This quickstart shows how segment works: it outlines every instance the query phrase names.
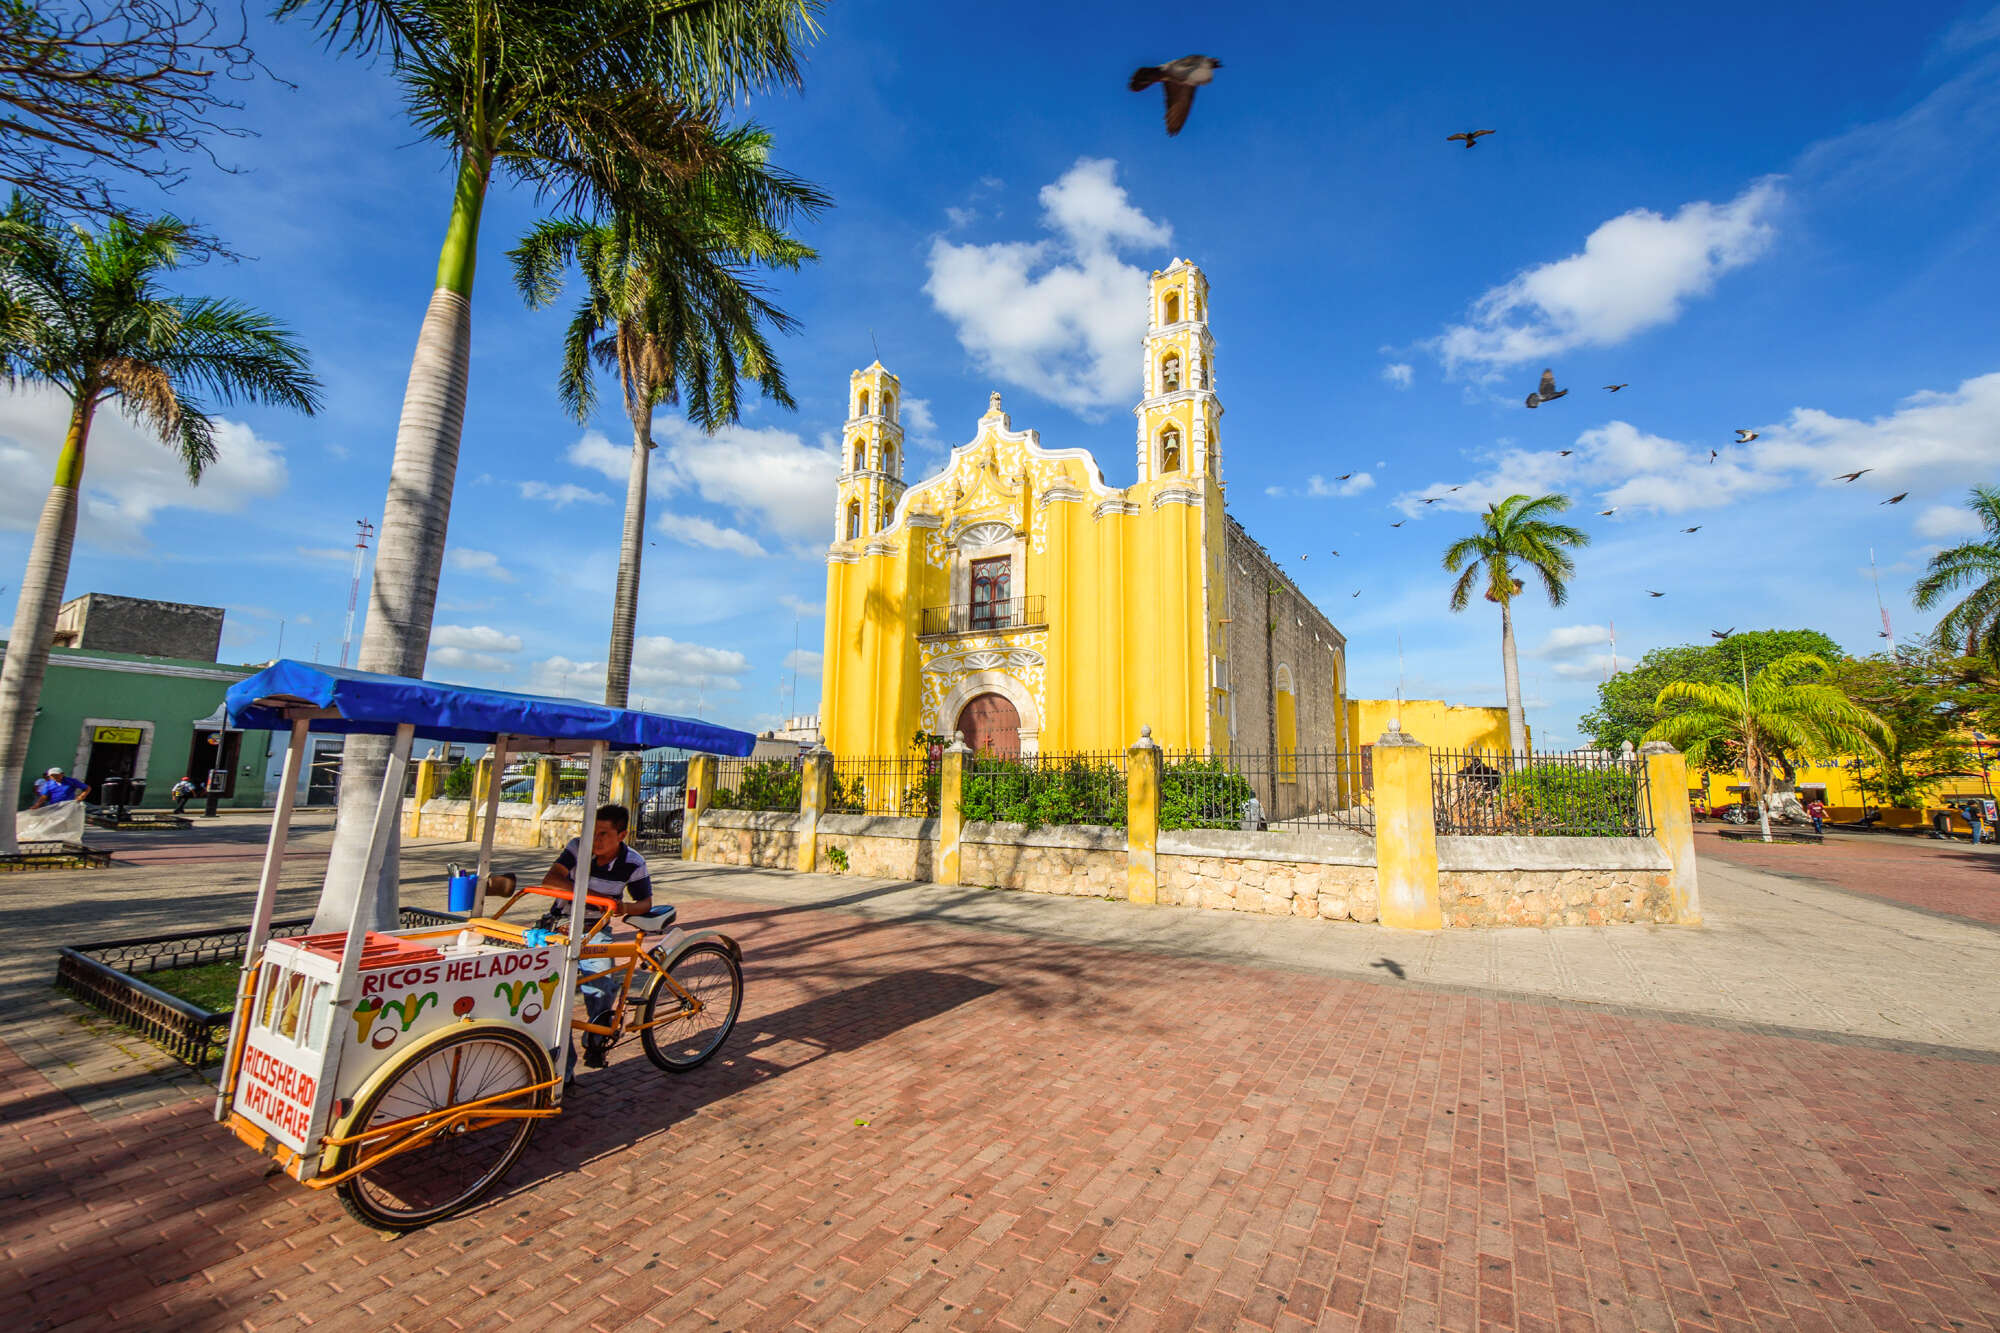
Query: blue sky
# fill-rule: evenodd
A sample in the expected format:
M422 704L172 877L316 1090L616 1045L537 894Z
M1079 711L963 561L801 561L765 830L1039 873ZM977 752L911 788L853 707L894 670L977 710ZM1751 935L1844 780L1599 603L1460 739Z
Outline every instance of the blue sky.
M992 388L1047 445L1092 447L1113 483L1130 480L1143 274L1185 255L1210 275L1229 505L1346 631L1354 693L1393 694L1420 696L1499 702L1498 631L1488 606L1450 615L1438 555L1490 499L1521 489L1566 489L1594 537L1563 608L1530 599L1519 610L1523 676L1539 741L1567 745L1607 666L1611 625L1621 660L1722 627L1816 626L1858 653L1879 647L1869 549L1899 638L1927 628L1905 594L1928 552L1963 535L1963 492L2000 474L2000 179L1980 141L2000 116L2000 10L1983 5L1777 7L1539 8L1531 22L1469 6L1414 15L1242 11L1188 25L1141 4L1008 7L1003 21L959 7L834 2L802 92L758 98L745 110L776 131L780 162L829 188L838 206L805 232L824 261L775 285L803 329L781 349L799 411L761 407L713 439L662 416L634 693L651 705L759 727L813 709L834 453L849 371L879 355L905 384L914 476L968 438ZM198 490L180 482L165 451L101 416L69 587L226 605L225 657L293 656L338 657L354 519L378 518L410 351L435 268L451 164L409 129L386 71L326 55L290 25L261 30L259 52L294 87L248 87L244 138L219 147L236 172L199 171L172 199L248 257L188 272L185 288L250 299L291 322L312 349L330 401L316 420L253 409L228 412L224 462ZM432 677L590 695L599 691L623 492L618 409L580 428L551 391L562 318L522 307L503 253L538 212L534 199L503 187L487 207L475 299L471 397L432 656ZM15 582L60 428L49 400L18 394L0 407L0 581ZM1196 49L1226 61L1178 139L1165 138L1158 95L1125 92L1130 69ZM1531 413L1521 403L1545 364L1572 393ZM1497 128L1469 153L1444 135Z

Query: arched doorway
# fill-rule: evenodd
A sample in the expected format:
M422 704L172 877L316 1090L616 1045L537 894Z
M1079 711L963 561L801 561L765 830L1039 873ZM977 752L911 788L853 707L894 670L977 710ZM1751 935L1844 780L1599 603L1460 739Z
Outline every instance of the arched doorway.
M968 701L957 717L956 730L963 734L965 743L974 753L1012 759L1020 754L1019 716L1014 704L1002 695L990 692L978 695Z

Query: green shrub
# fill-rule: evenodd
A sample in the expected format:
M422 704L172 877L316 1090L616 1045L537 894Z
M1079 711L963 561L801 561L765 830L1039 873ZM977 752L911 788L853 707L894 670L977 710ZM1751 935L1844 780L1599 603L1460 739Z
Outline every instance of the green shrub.
M1531 763L1500 778L1498 794L1501 831L1542 836L1620 836L1636 834L1641 825L1637 774L1629 769Z
M442 789L444 798L456 800L469 798L473 790L474 778L474 766L470 761L462 759L445 774Z
M713 806L750 810L796 810L800 808L802 775L799 768L787 760L765 760L744 765L737 788L717 788L712 801Z
M1019 823L1032 828L1048 825L1086 825L1124 827L1127 817L1125 776L1118 766L1078 756L1048 756L1023 761L981 757L968 763L963 782L961 813L967 821Z
M1244 804L1255 795L1249 780L1217 758L1191 757L1162 766L1159 827L1165 829L1240 828Z

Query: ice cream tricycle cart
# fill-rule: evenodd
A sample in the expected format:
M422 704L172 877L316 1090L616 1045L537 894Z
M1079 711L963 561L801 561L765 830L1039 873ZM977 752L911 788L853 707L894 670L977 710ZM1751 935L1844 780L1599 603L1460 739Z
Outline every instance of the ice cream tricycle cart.
M715 1054L735 1021L741 998L740 948L725 934L677 929L671 905L621 919L633 934L611 933L617 901L589 891L590 813L597 808L607 754L669 745L743 757L755 736L698 721L564 700L444 685L284 660L236 684L226 695L230 727L289 731L290 736L219 1085L215 1117L309 1188L333 1188L353 1216L390 1231L421 1227L469 1207L496 1187L523 1152L537 1122L561 1113L564 1056L573 1029L609 1043L636 1033L654 1064L671 1073L692 1069ZM373 884L400 829L402 794L412 744L416 738L491 744L494 770L485 795L476 912L484 911L502 774L508 753L588 754L577 887L507 884L500 909L450 926L371 930ZM310 733L385 735L393 740L364 865L346 873L351 911L343 931L272 939L273 910L307 738ZM577 1003L580 972L617 993L610 1012L593 1022Z

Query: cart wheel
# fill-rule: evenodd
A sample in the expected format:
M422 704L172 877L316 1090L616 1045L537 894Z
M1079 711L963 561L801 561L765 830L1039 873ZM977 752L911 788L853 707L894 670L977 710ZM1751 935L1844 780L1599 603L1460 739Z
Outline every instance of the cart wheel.
M398 1231L420 1228L472 1205L496 1186L524 1151L538 1119L509 1117L470 1120L428 1136L417 1126L402 1140L388 1139L342 1147L333 1170L345 1170L363 1154L372 1154L413 1139L420 1140L336 1187L346 1211L369 1226ZM453 1032L435 1044L422 1047L385 1079L345 1123L349 1133L551 1081L550 1057L526 1034L507 1028L481 1026ZM550 1104L549 1089L500 1104L508 1109L544 1108Z
M711 1058L730 1033L738 1015L742 997L741 968L732 954L720 944L705 941L688 948L668 969L673 980L697 1002L693 1008L657 976L646 999L642 1021L642 1045L648 1057L665 1072L687 1072Z

